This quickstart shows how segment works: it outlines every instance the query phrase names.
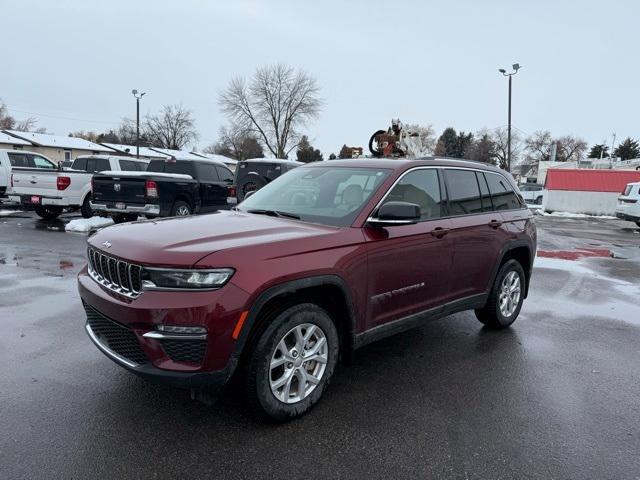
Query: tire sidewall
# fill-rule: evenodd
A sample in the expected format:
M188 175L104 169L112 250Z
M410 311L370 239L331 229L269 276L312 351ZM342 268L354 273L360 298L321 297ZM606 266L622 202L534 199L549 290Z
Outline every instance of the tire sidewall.
M296 417L308 411L320 399L332 376L336 366L339 352L339 340L335 326L326 311L314 304L301 304L289 308L276 317L262 335L255 349L249 374L256 376L252 379L255 383L255 392L261 408L268 416L275 420L282 421ZM283 403L274 396L269 383L271 358L277 344L293 327L305 323L310 323L314 324L322 329L327 339L328 349L328 362L322 379L310 395L301 401L293 404Z
M245 189L248 184L252 183L256 185L254 192L266 186L267 182L264 178L257 174L253 173L249 173L242 179L238 186L237 195L241 195L240 201L244 200L245 194L246 194Z
M87 195L80 209L81 214L83 218L91 218L93 215L93 211L90 205L90 199L89 195Z
M193 214L193 212L191 206L186 202L181 200L177 200L174 204L172 208L172 216L178 216L177 211L181 206L185 206L189 210L189 214L188 215L184 215L182 216L187 216Z
M492 294L495 306L495 316L501 328L502 327L509 327L517 318L523 305L526 282L524 271L522 267L518 261L512 259L507 262L500 268L491 294ZM500 290L503 280L509 272L514 271L518 274L520 281L521 293L517 307L509 317L505 317L500 310L499 301Z

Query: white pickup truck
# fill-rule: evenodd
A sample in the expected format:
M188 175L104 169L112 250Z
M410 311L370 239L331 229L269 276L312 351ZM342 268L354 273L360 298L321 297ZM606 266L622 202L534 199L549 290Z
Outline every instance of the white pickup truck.
M45 219L53 219L60 215L65 208L75 210L79 208L83 217L90 218L93 214L90 204L91 196L91 180L94 173L104 171L145 171L149 161L130 157L123 157L104 155L79 156L74 160L70 169L62 169L56 168L48 170L20 167L12 167L10 186L7 193L9 200L20 204L29 209L34 209L39 216Z
M46 157L34 152L23 150L0 149L0 197L4 197L9 189L10 185L13 168L25 167L26 168L36 169L57 170L57 165Z

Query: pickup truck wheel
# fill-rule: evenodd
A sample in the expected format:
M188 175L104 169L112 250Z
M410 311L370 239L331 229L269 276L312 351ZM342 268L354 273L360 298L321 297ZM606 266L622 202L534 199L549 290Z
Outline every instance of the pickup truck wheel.
M94 214L92 209L90 205L90 197L88 194L87 196L83 202L82 206L80 207L80 211L83 218L91 218Z
M486 305L482 308L475 311L477 319L488 327L498 329L507 328L515 321L520 311L524 299L525 275L522 267L518 261L513 259L506 262L500 269L497 275Z
M246 396L254 410L278 421L285 421L302 415L318 402L329 382L337 363L339 348L338 334L335 325L325 310L312 303L304 303L289 308L280 313L261 335L250 358L244 379Z
M135 215L123 214L113 214L111 217L115 224L118 224L137 220L137 216Z
M636 222L635 222L638 227L640 227L640 221Z
M35 209L36 214L43 219L47 220L51 220L57 218L62 212L62 207L54 206L36 206Z
M175 202L172 208L171 213L172 216L186 216L191 215L192 211L190 206L187 202L179 200Z
M536 198L535 203L535 204L540 205L541 205L543 201L543 197L541 196L540 196Z

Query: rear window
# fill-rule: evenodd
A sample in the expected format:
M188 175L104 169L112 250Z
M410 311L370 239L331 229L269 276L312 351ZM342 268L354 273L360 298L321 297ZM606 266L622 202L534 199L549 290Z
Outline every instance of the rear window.
M87 163L87 158L76 158L73 163L71 168L75 170L79 170L86 171Z
M142 162L138 162L130 160L119 160L120 169L123 171L146 171L146 164Z
M87 158L86 166L83 170L89 173L93 173L110 170L110 164L108 159L100 158L91 158Z
M220 166L216 166L216 169L218 173L218 175L221 181L229 183L232 183L234 179L234 176L232 172L228 169L224 167Z
M507 179L500 174L485 172L485 175L491 196L494 210L503 210L518 209L522 207L522 205Z
M149 164L147 168L147 172L167 173L180 174L190 175L190 176L194 177L193 172L193 167L192 162L176 160L177 161L152 160Z

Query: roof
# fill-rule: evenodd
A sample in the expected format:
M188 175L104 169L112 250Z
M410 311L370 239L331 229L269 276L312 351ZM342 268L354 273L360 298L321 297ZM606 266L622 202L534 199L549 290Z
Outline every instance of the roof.
M27 141L37 146L50 147L68 149L79 149L93 151L97 151L113 153L113 150L104 146L81 138L49 134L43 133L25 132L10 130L3 130L3 132L10 135Z
M627 184L640 181L640 171L609 170L593 169L547 169L546 186L547 190L610 192L621 193Z
M107 143L101 143L101 144L118 152L127 154L135 156L136 152L136 146L130 145ZM141 146L139 148L139 152L141 156L149 157L162 158L170 158L170 156L156 151L150 148Z
M150 150L164 154L170 157L173 157L177 159L194 160L201 160L207 158L202 155L198 154L193 154L187 151L176 150L160 148L150 147Z
M21 139L10 135L1 131L0 132L0 144L24 145L33 145L29 142Z
M112 158L120 160L124 160L145 163L149 163L150 159L146 159L142 158L138 159L134 157L128 156L119 155L99 154L88 154L84 155L80 155L75 158L95 158L108 159Z
M387 169L402 170L417 166L434 166L457 167L464 167L497 172L505 174L506 172L493 165L481 162L459 159L426 157L419 159L397 158L360 158L350 159L328 160L309 163L308 166L320 165L324 166L329 165L339 167L345 166L350 167L387 168Z
M261 157L263 158L254 158L242 160L241 162L250 162L254 163L258 162L267 163L277 163L296 166L300 166L306 164L303 162L301 162L283 159L271 158L267 158Z
M213 160L227 164L231 165L235 165L239 161L222 155L210 153L192 152L190 152L196 155L202 156L208 159Z

